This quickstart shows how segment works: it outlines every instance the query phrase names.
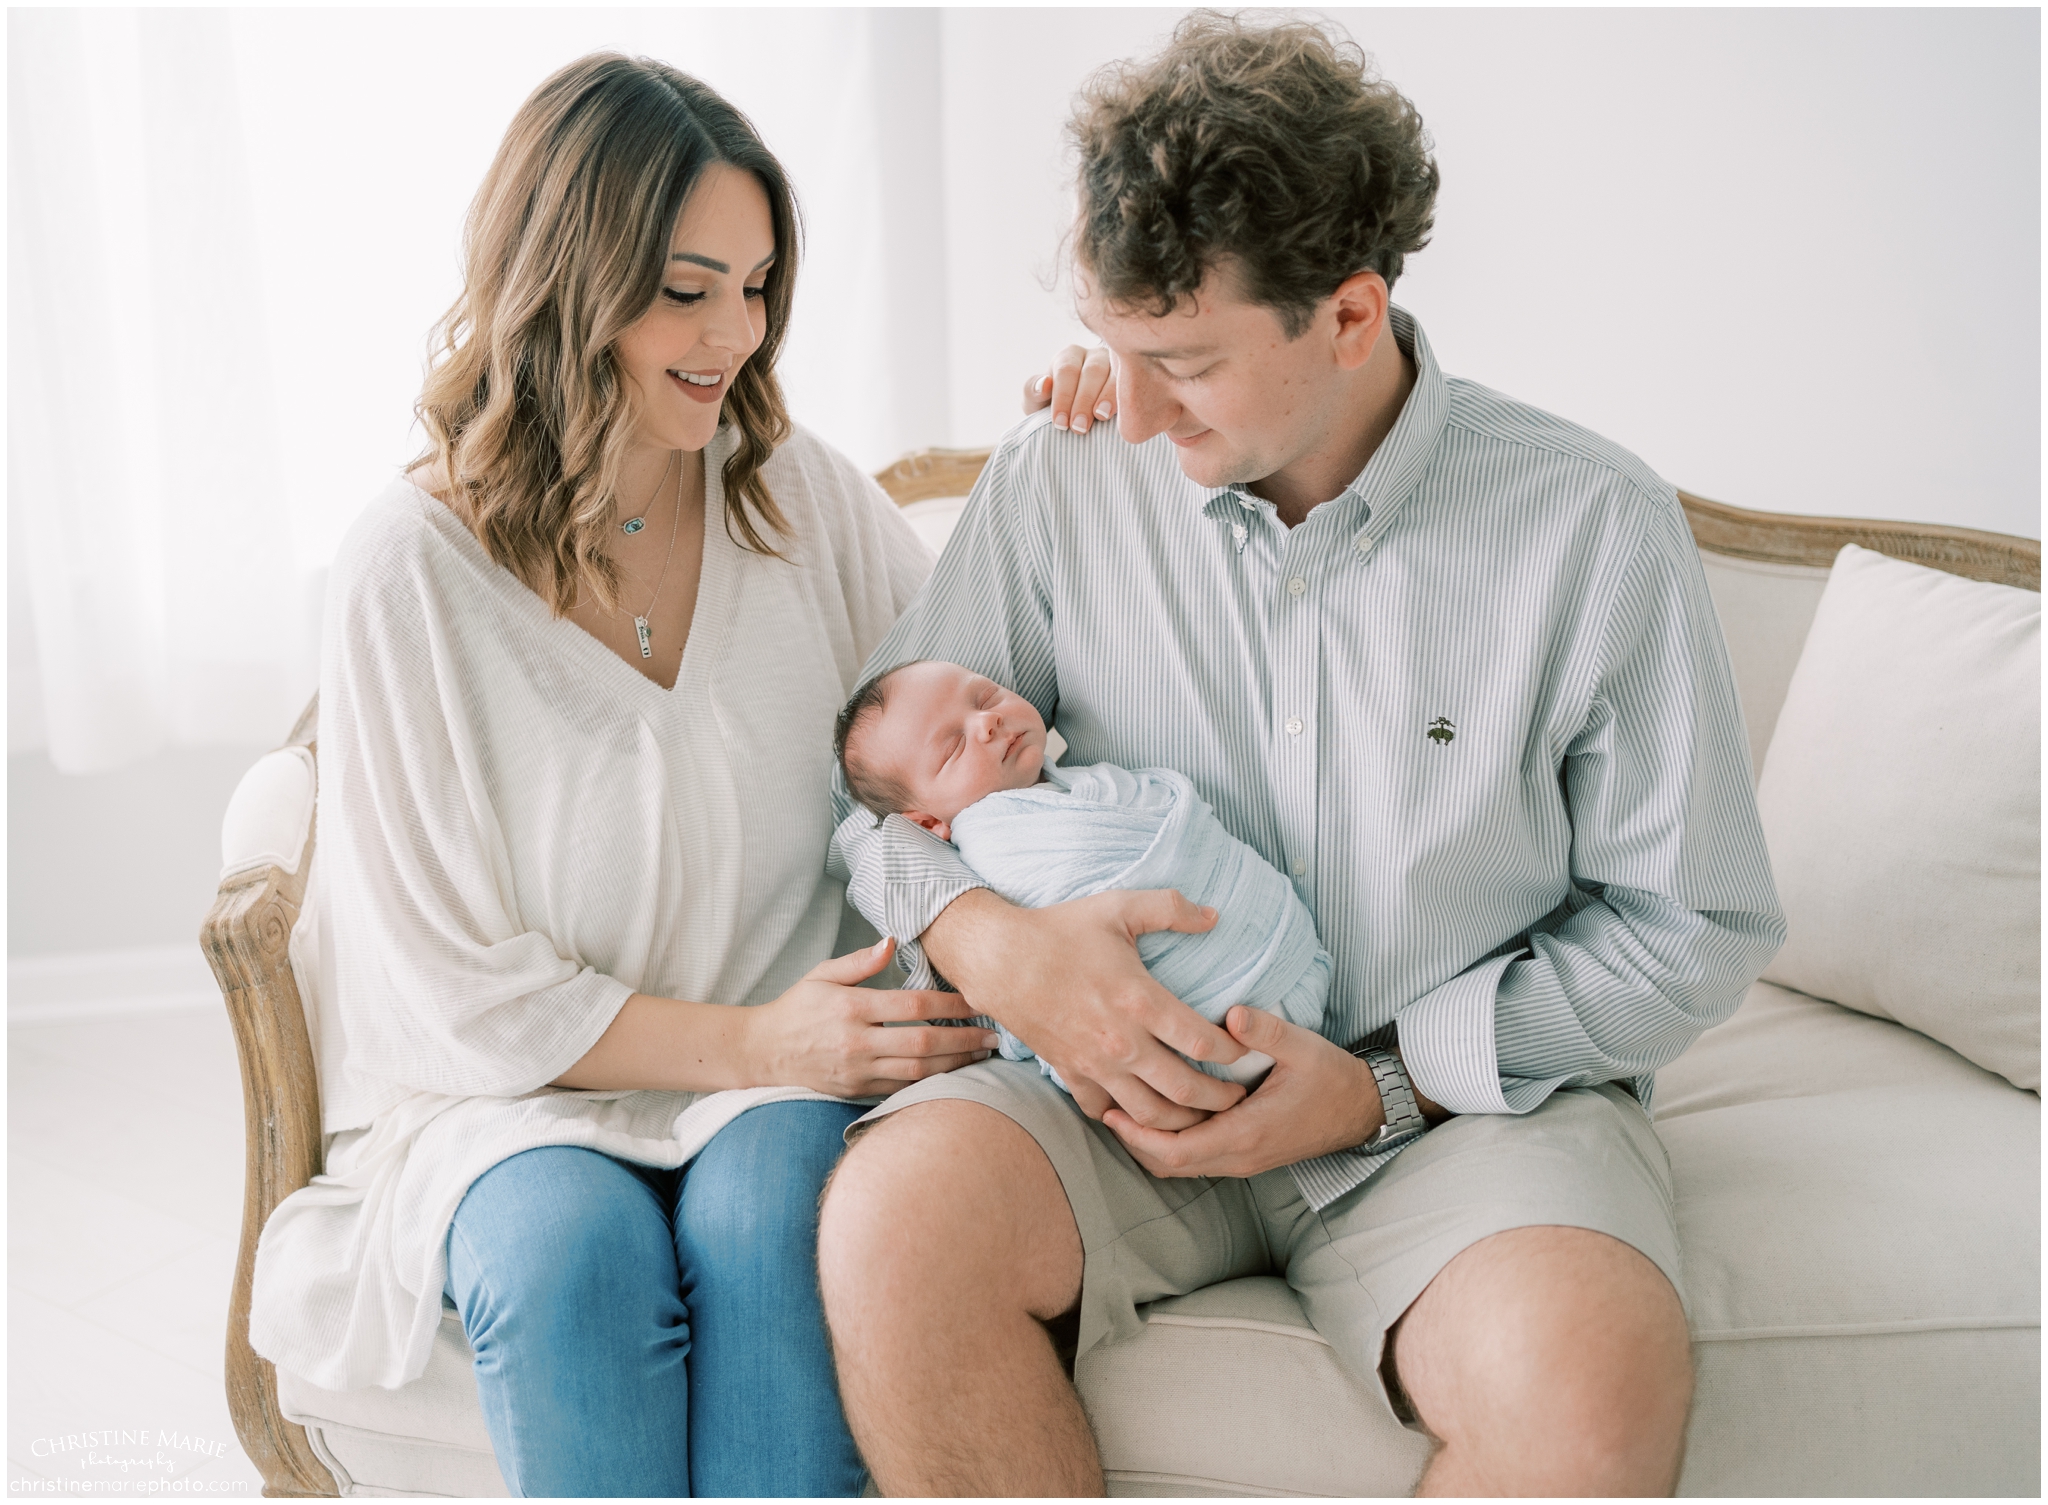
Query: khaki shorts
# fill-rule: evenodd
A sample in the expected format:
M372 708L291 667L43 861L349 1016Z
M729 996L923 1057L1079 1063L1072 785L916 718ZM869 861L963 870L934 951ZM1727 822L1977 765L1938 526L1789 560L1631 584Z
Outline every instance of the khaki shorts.
M1248 1179L1160 1179L1138 1166L1111 1132L1088 1118L1031 1063L993 1059L907 1087L857 1122L847 1134L914 1103L940 1099L972 1100L1000 1111L1030 1133L1056 1168L1079 1228L1085 1255L1077 1353L1142 1330L1141 1305L1231 1279L1271 1273L1286 1277L1315 1328L1356 1375L1378 1389L1397 1418L1412 1425L1412 1412L1385 1389L1380 1364L1387 1330L1456 1254L1494 1233L1525 1226L1574 1226L1608 1234L1649 1257L1683 1296L1668 1160L1646 1112L1619 1084L1558 1091L1530 1114L1458 1116L1432 1130L1370 1179L1318 1213L1305 1203L1284 1166Z

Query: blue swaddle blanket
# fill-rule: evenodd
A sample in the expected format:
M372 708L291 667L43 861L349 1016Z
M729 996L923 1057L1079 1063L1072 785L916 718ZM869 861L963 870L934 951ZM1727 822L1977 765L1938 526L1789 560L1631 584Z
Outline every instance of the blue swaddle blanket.
M1047 767L1047 783L985 796L951 822L952 839L964 861L1002 897L1020 906L1041 907L1113 889L1176 888L1192 902L1217 909L1218 923L1205 934L1155 932L1138 938L1138 953L1156 980L1210 1022L1221 1024L1230 1007L1240 1003L1264 1009L1320 1033L1332 976L1331 958L1321 946L1311 915L1283 874L1226 829L1181 773L1155 768L1134 771L1102 763L1070 769ZM1015 1060L1034 1059L1031 1049L999 1026L1002 1056ZM1211 1075L1226 1076L1224 1068L1195 1062Z

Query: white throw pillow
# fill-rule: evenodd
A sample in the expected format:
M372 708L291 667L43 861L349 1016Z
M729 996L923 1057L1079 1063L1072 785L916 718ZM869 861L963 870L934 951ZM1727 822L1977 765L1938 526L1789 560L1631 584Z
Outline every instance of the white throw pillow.
M317 777L314 755L304 746L289 746L270 751L247 770L235 789L223 818L221 881L241 872L272 866L296 874L315 812Z
M943 497L927 499L904 505L899 510L934 556L942 552L965 507L967 497Z
M1769 981L1916 1029L2023 1088L2040 1089L2040 594L1971 581L1849 545L1838 556L1785 699L1760 778L1757 798L1789 929L1787 944L1763 975Z

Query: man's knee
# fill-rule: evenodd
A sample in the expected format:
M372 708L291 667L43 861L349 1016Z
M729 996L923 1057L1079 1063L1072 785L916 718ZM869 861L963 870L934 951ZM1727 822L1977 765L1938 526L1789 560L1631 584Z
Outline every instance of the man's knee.
M906 1296L931 1299L955 1284L993 1301L1009 1298L1046 1317L1065 1309L1079 1289L1080 1241L1057 1176L1032 1137L1004 1114L979 1103L943 1098L909 1106L868 1127L856 1137L825 1188L819 1231L819 1265L829 1313L855 1299L887 1301L900 1284Z
M1693 1386L1689 1338L1678 1294L1652 1261L1617 1239L1584 1229L1536 1226L1494 1235L1456 1257L1405 1314L1394 1335L1397 1372L1424 1425L1453 1448L1518 1451L1524 1459L1552 1470L1550 1487L1563 1489L1572 1482L1604 1493L1667 1489L1674 1483Z
M871 1284L903 1255L915 1249L921 1261L941 1254L906 1237L914 1224L927 1234L948 1235L965 1189L947 1186L960 1158L960 1139L972 1135L976 1105L941 1100L910 1106L860 1129L827 1182L820 1204L819 1267L829 1295L836 1283Z

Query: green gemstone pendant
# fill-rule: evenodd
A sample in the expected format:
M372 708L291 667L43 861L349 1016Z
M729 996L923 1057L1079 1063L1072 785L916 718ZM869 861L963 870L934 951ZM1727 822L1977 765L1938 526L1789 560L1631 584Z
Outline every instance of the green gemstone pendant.
M644 516L630 519L622 524L622 531L628 535L636 534L645 528L645 520Z

